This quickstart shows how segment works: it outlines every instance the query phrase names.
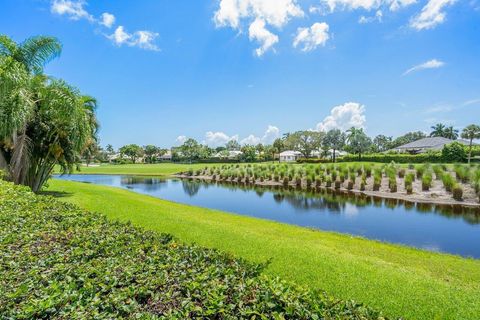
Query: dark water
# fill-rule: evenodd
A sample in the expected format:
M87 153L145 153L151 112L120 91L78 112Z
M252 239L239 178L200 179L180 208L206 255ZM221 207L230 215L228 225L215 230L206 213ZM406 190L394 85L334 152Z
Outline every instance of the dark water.
M473 210L435 205L406 203L396 200L383 200L378 198L348 194L336 194L330 191L312 192L289 190L287 191L272 187L257 188L240 186L227 183L222 184L208 183L196 180L184 180L112 175L72 175L55 178L118 187L164 199L187 204L215 209L302 226L356 235L387 242L403 244L433 251L445 252L469 257L480 258L480 213Z

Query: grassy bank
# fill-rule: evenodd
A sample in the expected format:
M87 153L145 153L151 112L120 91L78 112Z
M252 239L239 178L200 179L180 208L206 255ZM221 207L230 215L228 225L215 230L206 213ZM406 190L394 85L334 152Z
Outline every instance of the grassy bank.
M159 164L132 164L118 165L104 164L96 166L82 166L79 171L74 172L77 174L112 174L135 175L164 176L169 175L188 170L192 167L195 170L204 168L213 164L187 164L165 163L161 163Z
M266 270L268 274L282 277L313 288L323 289L336 297L356 300L383 311L391 316L404 316L408 319L474 319L480 312L480 261L439 254L332 233L314 231L298 227L201 208L178 204L114 188L56 180L50 182L50 191L55 192L65 201L77 204L87 209L105 213L110 218L125 221L153 230L170 233L186 242L195 242L200 245L219 249L254 262L264 262L271 259L271 263Z
M60 202L54 199L35 195L26 188L0 181L0 318L5 319L255 319L383 319L379 313L363 306L349 301L338 301L318 292L289 284L278 279L261 275L262 267L216 251L192 245L186 245L178 242L168 235L147 231L126 223L113 223L102 215L83 210L73 205Z

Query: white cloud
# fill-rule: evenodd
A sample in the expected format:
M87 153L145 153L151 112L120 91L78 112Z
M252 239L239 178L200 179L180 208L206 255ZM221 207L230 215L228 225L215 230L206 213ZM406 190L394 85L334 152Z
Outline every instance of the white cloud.
M480 99L474 99L466 101L463 104L463 106L466 106L476 104L480 104Z
M388 7L390 11L395 11L403 7L406 7L416 3L416 0L321 0L322 5L328 9L332 12L340 10L354 10L361 9L369 11L373 10L377 10L382 7ZM315 12L322 12L321 8L314 7Z
M255 136L252 134L247 137L241 140L240 143L242 145L256 145L262 142L260 138Z
M216 27L230 27L241 32L243 24L249 26L248 32L250 40L260 42L261 47L255 50L256 56L261 56L275 45L279 40L278 36L267 29L267 25L280 28L287 24L293 18L304 16L304 12L297 3L297 0L220 0L218 9L214 15L214 20Z
M115 16L112 14L106 12L102 14L100 24L104 25L105 27L110 28L114 25L115 21Z
M86 19L90 22L110 28L115 24L115 17L113 14L106 12L101 15L99 19L94 18L84 7L88 4L86 0L52 0L51 5L51 10L53 14L65 15L74 20ZM126 32L124 26L119 26L112 34L105 36L119 46L126 45L132 47L136 47L147 50L158 51L160 50L154 42L159 34L151 31L142 30L131 33Z
M279 128L275 126L269 125L267 129L262 138L262 142L265 144L270 144L274 142L274 140L280 137L280 132Z
M237 140L238 142L238 135L230 136L229 136L223 132L216 132L208 131L205 136L205 140L203 143L207 144L208 146L213 147L223 146L228 142L232 140Z
M262 19L267 23L276 27L283 27L291 18L298 17L302 17L304 14L302 10L295 0L220 0L219 7L214 16L214 20L217 27L222 27L229 26L235 29L239 29L241 24L241 20L244 19L251 21L258 19Z
M297 34L294 40L293 45L295 48L300 45L303 45L302 51L307 52L316 49L319 45L324 46L327 41L330 37L328 32L329 28L328 24L324 22L320 23L314 23L311 27L303 28L297 28Z
M92 15L91 15L83 8L87 3L83 0L73 1L67 0L53 0L51 6L51 12L60 15L67 15L70 19L75 20L85 19L91 22L95 21Z
M279 40L278 36L272 33L265 28L265 21L261 19L256 19L249 27L249 40L255 40L261 44L261 46L255 50L256 55L260 57L267 51L272 48L274 44L278 42Z
M442 67L446 64L445 63L436 59L433 59L426 62L413 67L409 69L403 73L404 76L410 74L410 73L419 71L427 69L434 69Z
M411 19L409 26L417 30L431 29L444 22L446 17L446 13L443 10L446 6L455 4L456 0L429 0L427 4L423 8L421 12L416 16Z
M349 102L342 105L337 106L332 109L330 115L325 118L322 122L318 123L316 127L318 131L328 131L332 129L339 129L343 131L350 129L352 127L360 128L364 128L366 123L365 108L364 106L358 103L354 102Z
M188 138L184 135L181 135L176 138L176 142L179 144L183 144Z
M377 11L374 16L366 17L367 16L362 16L360 17L358 22L361 24L364 24L373 22L378 21L378 22L382 22L383 13L381 10L377 10Z
M160 50L154 42L154 40L158 37L158 33L147 31L137 31L131 34L125 31L124 26L120 26L115 29L113 34L106 36L111 40L118 46L126 45L132 47L138 47L142 49L156 51Z
M264 134L261 138L251 134L239 142L243 145L256 145L260 143L265 144L271 144L275 141L274 140L280 137L280 132L279 128L275 126L269 125Z

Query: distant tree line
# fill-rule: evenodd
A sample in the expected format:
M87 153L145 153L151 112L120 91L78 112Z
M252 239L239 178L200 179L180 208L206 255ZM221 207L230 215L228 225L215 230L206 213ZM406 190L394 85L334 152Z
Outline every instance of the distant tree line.
M121 155L116 162L125 162L125 158L130 162L137 162L154 163L160 161L160 157L170 151L172 161L179 162L238 161L245 162L268 161L277 160L281 152L288 150L299 152L303 158L307 159L315 156L335 162L338 151L344 151L350 154L348 159L352 159L352 155L358 159L367 154L371 160L373 155L388 152L402 145L410 143L426 137L441 137L456 140L460 137L469 141L469 145L465 153L460 153L459 148L465 149L463 145L456 146L445 151L448 159L472 158L473 141L480 138L480 127L476 125L471 125L465 128L460 135L458 130L443 124L438 124L431 127L432 132L428 135L420 131L409 132L401 136L394 138L390 136L378 135L372 139L360 128L353 127L344 132L338 129L333 129L326 132L307 130L293 132L284 134L281 138L276 139L272 144L242 145L236 140L230 140L223 146L213 148L203 144L191 138L187 139L181 146L164 149L152 145L142 146L132 144L121 147L117 153L110 144L104 149L97 147L97 161L106 161L109 155L117 154ZM85 160L91 153L89 148L85 153ZM455 151L460 156L454 157ZM376 158L380 159L385 157L377 156Z

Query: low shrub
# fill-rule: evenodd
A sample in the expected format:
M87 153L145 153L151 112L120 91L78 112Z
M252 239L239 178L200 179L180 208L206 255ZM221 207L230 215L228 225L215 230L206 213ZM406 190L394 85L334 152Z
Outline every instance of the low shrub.
M380 313L354 302L334 299L323 293L296 286L262 274L263 266L249 263L218 251L204 248L191 244L182 244L168 235L143 230L130 224L110 221L103 215L88 212L49 197L35 195L24 188L0 181L0 284L0 314L2 319L254 319L384 319Z

